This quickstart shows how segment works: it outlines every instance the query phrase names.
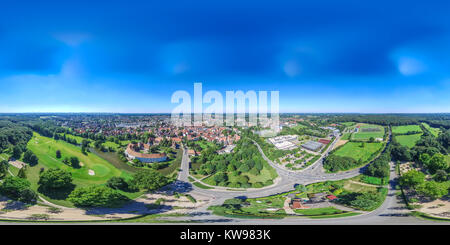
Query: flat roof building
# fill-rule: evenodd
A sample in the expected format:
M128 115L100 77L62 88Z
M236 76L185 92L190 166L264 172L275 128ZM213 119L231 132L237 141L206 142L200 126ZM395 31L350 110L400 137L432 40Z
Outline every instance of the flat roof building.
M325 145L319 142L313 141L309 141L303 144L302 145L303 148L308 149L306 150L317 151L319 150Z

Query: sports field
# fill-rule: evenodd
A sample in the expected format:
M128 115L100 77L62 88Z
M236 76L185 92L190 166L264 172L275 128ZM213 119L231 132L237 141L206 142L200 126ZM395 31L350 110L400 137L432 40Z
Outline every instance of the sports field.
M420 138L422 134L414 134L412 135L396 135L395 137L396 141L402 145L407 147L410 148L414 147L417 142Z
M402 126L393 126L392 129L392 133L395 134L405 134L409 132L422 132L422 130L420 126L418 125L404 125Z
M372 156L372 155L383 147L383 143L378 142L374 143L351 142L347 142L346 144L341 147L335 152L332 154L334 154L345 157L350 157L358 161L361 159L364 162L369 161ZM362 147L362 144L364 144L364 147Z
M51 138L45 137L34 132L32 139L28 143L27 147L36 154L39 159L39 163L37 165L29 167L27 170L27 177L31 183L33 189L37 190L38 188L39 173L41 168L47 169L50 168L60 168L71 172L73 177L73 183L76 186L84 186L104 184L108 179L114 176L120 176L127 179L131 178L131 173L124 171L120 171L107 161L92 153L88 153L85 155L81 153L81 148L60 140L57 141ZM73 156L79 158L81 167L79 168L74 168L63 163L62 161L65 157L69 158ZM52 200L52 198L46 197L56 203L62 205L70 206L71 204L64 200ZM60 150L62 157L59 159L56 158L56 150ZM89 175L89 170L94 170L94 175Z
M372 136L374 139L379 138L383 138L384 136L384 127L379 125L367 124L357 124L361 127L360 128L357 133L353 133L352 135L352 139L359 140L369 140ZM378 129L378 131L368 131L372 129Z
M430 126L430 125L426 123L422 123L423 126L435 137L439 136L439 133L442 131L438 128L434 128Z

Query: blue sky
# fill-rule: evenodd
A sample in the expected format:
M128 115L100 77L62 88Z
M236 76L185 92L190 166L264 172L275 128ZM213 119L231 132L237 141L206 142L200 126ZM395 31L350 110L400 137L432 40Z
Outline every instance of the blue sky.
M74 1L16 1L2 3L0 16L0 112L170 112L176 105L170 103L171 94L177 90L193 91L193 82L202 82L204 90L217 90L223 92L230 90L280 90L280 112L450 112L450 20L448 13L449 1L427 1L423 4L408 1L304 1L163 1Z

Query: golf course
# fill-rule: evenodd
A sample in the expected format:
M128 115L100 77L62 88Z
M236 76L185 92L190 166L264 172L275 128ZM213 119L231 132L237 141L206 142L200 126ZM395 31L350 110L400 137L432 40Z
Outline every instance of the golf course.
M114 176L119 176L127 179L131 179L131 173L126 171L121 171L113 166L111 163L92 153L87 152L86 155L81 152L81 148L63 141L42 136L37 133L33 133L33 138L29 141L27 146L39 159L39 163L33 166L29 166L26 172L31 185L32 189L39 191L38 189L39 174L41 169L58 168L66 170L72 173L74 188L79 187L104 184L110 178ZM57 204L67 206L71 206L71 203L65 200L65 193L53 193L54 195L39 192L51 201ZM80 168L75 168L63 162L63 158L70 158L73 157L78 157L80 164ZM132 193L123 193L131 198L138 194ZM61 153L61 158L56 158L56 152L58 149Z

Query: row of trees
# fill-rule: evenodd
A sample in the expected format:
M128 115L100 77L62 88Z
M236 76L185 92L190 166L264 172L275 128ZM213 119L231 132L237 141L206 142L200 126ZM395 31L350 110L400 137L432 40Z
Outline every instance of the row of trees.
M27 142L31 139L32 135L32 131L21 123L16 122L8 120L0 120L0 153L6 150L14 147L20 150L20 154L25 151Z

